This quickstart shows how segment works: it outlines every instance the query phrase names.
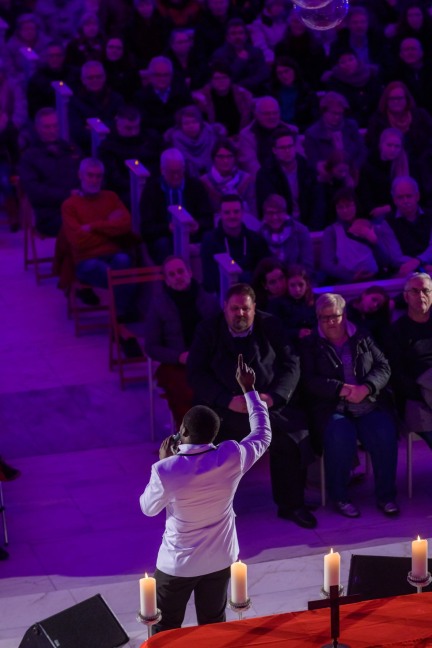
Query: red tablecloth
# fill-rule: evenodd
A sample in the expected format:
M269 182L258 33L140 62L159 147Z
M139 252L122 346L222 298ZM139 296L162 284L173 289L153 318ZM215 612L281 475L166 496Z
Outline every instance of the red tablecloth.
M292 648L317 648L330 641L330 611L326 609L282 614L198 627L189 627L161 633L151 638L142 648L163 648L238 648L249 647ZM349 644L351 648L399 648L403 647L432 648L432 593L423 593L344 605L340 609L341 642Z

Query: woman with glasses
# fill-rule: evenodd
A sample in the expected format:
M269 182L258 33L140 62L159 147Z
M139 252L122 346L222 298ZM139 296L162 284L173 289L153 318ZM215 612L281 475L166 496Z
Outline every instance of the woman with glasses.
M375 496L377 505L386 516L398 515L399 509L395 501L396 492L397 434L391 415L386 411L383 394L390 377L390 369L388 361L369 335L358 330L346 317L346 303L342 295L326 293L317 298L316 309L319 329L301 341L301 376L310 403L311 421L311 433L318 448L323 448L327 490L338 511L343 515L350 518L359 517L360 511L351 501L349 495L350 472L356 461L358 440L371 457L375 481Z

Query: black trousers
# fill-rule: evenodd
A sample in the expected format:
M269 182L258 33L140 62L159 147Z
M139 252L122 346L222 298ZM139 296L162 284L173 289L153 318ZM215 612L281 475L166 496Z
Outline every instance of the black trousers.
M156 580L157 598L157 605L163 615L161 621L152 628L154 633L181 627L184 618L186 607L192 592L194 592L198 625L222 622L226 621L227 590L230 573L230 566L219 571L196 577L182 577L172 576L156 569L154 576Z

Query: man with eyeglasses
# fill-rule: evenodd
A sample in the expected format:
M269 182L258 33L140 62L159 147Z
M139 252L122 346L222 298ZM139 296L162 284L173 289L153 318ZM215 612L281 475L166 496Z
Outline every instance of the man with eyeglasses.
M407 314L402 316L392 325L389 343L388 355L392 370L392 381L401 415L411 431L418 433L432 449L432 320L430 314L432 302L432 279L427 273L414 273L408 279L404 288L404 299L408 307Z

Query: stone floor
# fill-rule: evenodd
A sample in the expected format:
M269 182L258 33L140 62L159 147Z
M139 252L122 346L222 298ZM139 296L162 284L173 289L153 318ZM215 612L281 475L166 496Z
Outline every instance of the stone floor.
M129 646L137 648L146 636L134 617L139 604L138 577L153 571L164 523L163 514L147 520L139 511L138 498L144 488L161 439L170 432L170 419L164 402L156 397L157 442L150 441L149 420L149 398L146 384L136 385L121 392L117 374L109 372L107 333L75 337L72 324L67 318L65 299L52 279L36 286L33 273L22 268L22 233L10 234L4 228L0 230L0 305L2 317L0 388L0 452L23 472L19 480L4 485L9 531L9 560L0 562L0 648L16 648L30 625L98 593L102 594L131 637ZM363 512L361 518L351 521L336 514L330 507L317 509L318 527L310 532L278 519L271 499L266 456L248 473L241 484L235 504L242 559L249 564L249 588L253 606L248 615L258 615L306 608L309 599L317 598L322 581L323 554L332 546L342 553L342 582L347 581L351 553L409 556L411 538L432 535L432 478L430 451L420 442L414 445L415 482L413 500L406 498L406 444L401 440L398 475L400 517L388 520L374 508L371 476L353 488L354 499ZM317 471L311 472L308 499L319 502ZM192 605L188 609L186 623L195 623Z

